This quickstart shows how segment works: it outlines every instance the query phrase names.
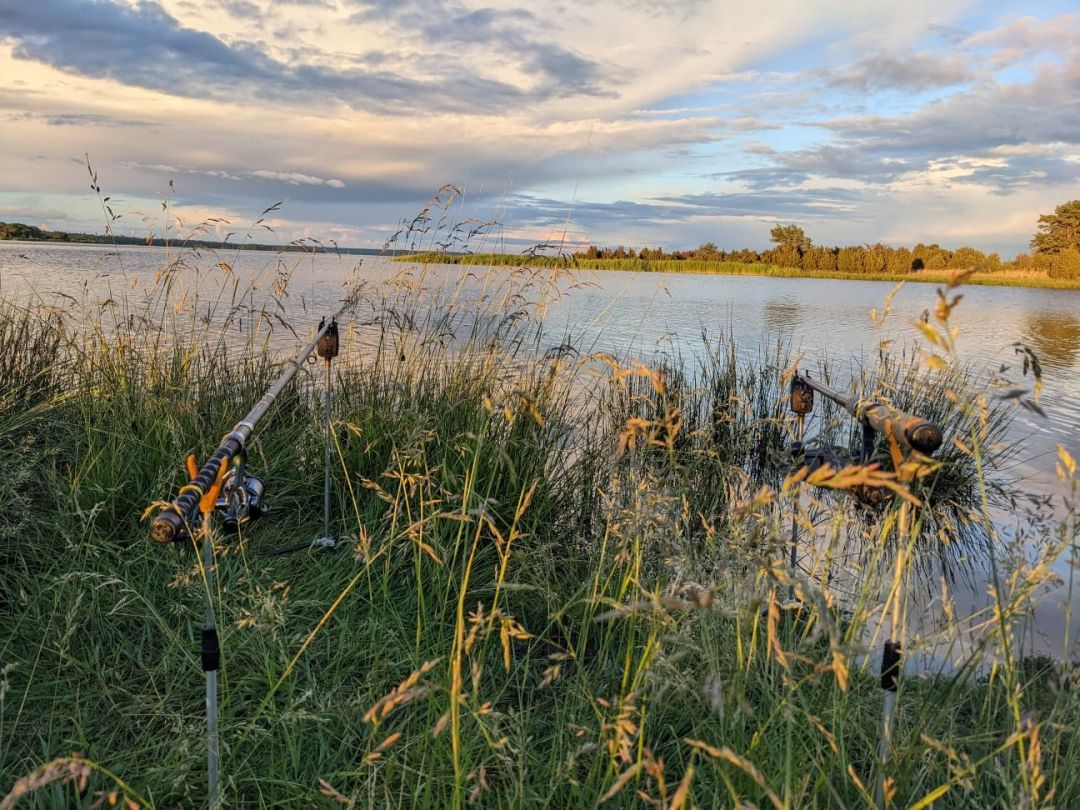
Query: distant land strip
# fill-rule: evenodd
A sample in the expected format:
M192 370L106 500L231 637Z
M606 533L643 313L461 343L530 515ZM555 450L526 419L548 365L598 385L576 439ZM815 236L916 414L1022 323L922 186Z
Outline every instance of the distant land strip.
M458 254L437 252L409 253L403 251L394 257L395 261L434 264L563 268L590 270L781 277L864 281L911 282L946 284L963 275L963 283L969 285L1036 288L1066 290L1080 290L1080 279L1049 278L1045 272L1026 269L979 270L970 268L912 270L908 272L849 272L809 269L768 263L691 259L593 258L567 254L561 257L524 254Z
M195 248L218 250L256 250L260 251L334 253L352 255L375 255L398 256L409 252L403 250L345 247L322 243L314 240L303 240L283 245L233 242L177 238L167 239L156 237L145 238L113 234L94 234L53 231L27 224L0 222L0 241L16 241L56 243Z

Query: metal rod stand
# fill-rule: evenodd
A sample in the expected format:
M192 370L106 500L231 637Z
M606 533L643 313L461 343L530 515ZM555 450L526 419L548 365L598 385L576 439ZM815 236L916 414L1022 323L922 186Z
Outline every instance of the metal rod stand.
M795 604L795 588L794 577L798 559L798 512L800 501L797 489L793 499L793 509L791 521L790 562L793 579L789 585L788 594L789 603ZM797 438L794 446L798 448L798 453L802 454L802 450L805 430L805 414L799 413L797 417Z
M208 802L211 810L216 810L220 803L219 788L220 750L218 720L218 673L220 666L220 647L212 599L215 588L215 559L213 543L208 522L211 518L208 513L205 518L207 522L203 528L202 562L205 578L205 615L201 641L201 658L206 680L207 761L208 779Z
M317 345L316 352L325 362L325 377L323 427L324 439L324 509L323 536L310 543L311 547L326 547L332 549L336 547L336 541L331 532L331 498L332 492L331 469L332 450L331 433L332 405L332 385L333 381L332 362L339 352L339 334L336 320L331 319Z
M794 500L791 524L790 559L790 564L792 571L792 580L789 585L788 594L788 600L794 604L795 596L794 572L797 564L798 538L797 511L798 507L798 497Z
M901 651L900 644L887 639L884 643L881 670L881 686L883 693L881 728L878 757L879 761L875 800L878 810L884 810L886 804L885 797L885 769L891 757L895 712L897 700L898 678L901 661Z
M331 420L332 410L331 395L332 385L331 358L326 358L326 385L324 393L324 442L325 446L324 461L324 526L323 539L333 540L330 528L331 510Z

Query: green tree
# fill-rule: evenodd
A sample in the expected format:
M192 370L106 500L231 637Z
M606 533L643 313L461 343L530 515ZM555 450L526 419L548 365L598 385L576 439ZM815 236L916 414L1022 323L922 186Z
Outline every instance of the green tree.
M837 268L840 273L851 274L855 274L864 273L866 269L866 251L864 247L860 246L849 246L841 248L837 257Z
M49 232L44 231L38 227L21 223L10 223L0 222L0 239L5 240L41 240L49 238Z
M913 250L913 269L942 269L946 268L951 257L951 252L942 248L937 244L925 245L919 242Z
M1048 274L1050 278L1059 279L1080 279L1080 250L1070 245L1054 256Z
M869 244L864 247L862 272L870 274L879 274L885 272L891 248L881 242L870 245Z
M802 228L794 224L783 225L777 224L770 231L770 240L781 249L796 251L801 254L812 246L812 241L805 233Z
M980 272L999 272L1002 268L1002 262L998 253L992 252L984 257L982 260L975 265L975 269Z
M986 259L985 254L974 248L967 246L963 246L954 251L948 262L948 267L955 269L967 269L976 267Z
M705 260L714 260L720 258L720 252L716 244L711 242L707 242L700 245L694 252L695 258Z
M1031 248L1037 253L1057 254L1071 247L1080 250L1080 199L1058 205L1053 214L1044 214L1039 217L1037 231L1030 243Z
M795 248L791 246L783 246L767 251L762 256L762 260L767 263L785 267L799 267L801 264L801 256L799 251Z
M913 259L912 253L908 248L900 247L902 248L892 249L888 252L886 262L886 272L891 274L900 275L908 273L912 271Z
M832 248L814 246L803 254L801 265L804 269L819 272L835 272L837 269L837 257L838 249Z

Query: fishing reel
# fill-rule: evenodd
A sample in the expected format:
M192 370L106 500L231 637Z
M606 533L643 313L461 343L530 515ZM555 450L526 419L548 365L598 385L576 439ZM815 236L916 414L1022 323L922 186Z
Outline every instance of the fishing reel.
M238 533L241 526L256 518L260 517L268 511L265 501L265 485L262 480L254 476L243 474L240 467L236 466L227 473L220 495L215 504L215 510L219 516L222 530L230 534Z

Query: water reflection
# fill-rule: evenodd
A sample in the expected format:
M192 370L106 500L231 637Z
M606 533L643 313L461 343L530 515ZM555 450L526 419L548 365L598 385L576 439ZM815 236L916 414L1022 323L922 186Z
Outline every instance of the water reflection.
M767 330L785 332L794 329L797 325L801 306L798 300L789 296L772 299L764 303L762 315L763 324Z
M1080 355L1080 318L1072 314L1063 312L1032 312L1026 315L1023 337L1035 351L1043 365L1048 368L1063 370L1073 367Z

